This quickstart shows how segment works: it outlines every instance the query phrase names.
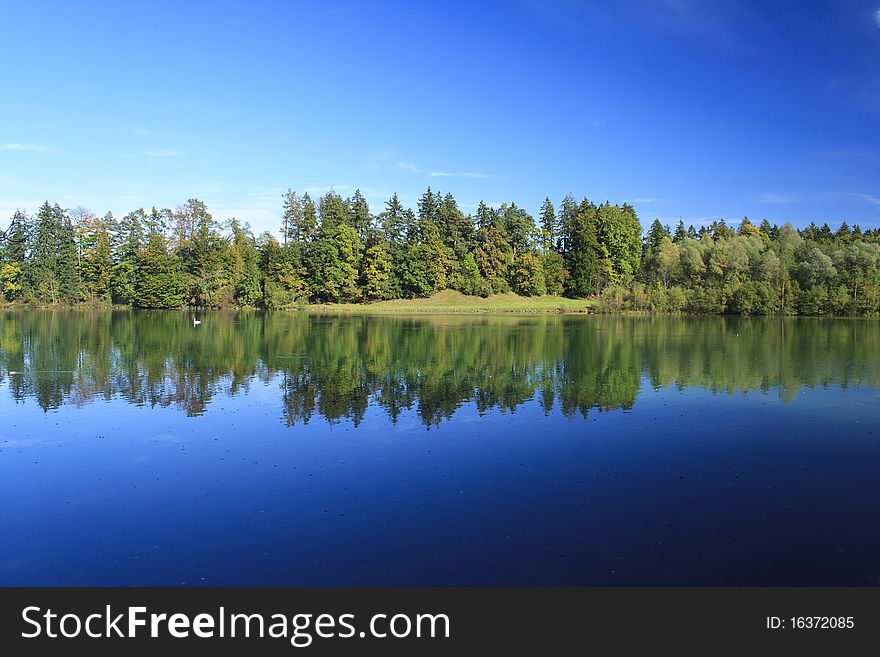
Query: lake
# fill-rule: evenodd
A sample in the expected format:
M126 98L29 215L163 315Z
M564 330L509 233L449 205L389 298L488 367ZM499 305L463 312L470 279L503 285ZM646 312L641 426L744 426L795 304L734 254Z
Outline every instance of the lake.
M454 315L319 315L302 313L0 310L0 585L880 585L880 321L848 319Z

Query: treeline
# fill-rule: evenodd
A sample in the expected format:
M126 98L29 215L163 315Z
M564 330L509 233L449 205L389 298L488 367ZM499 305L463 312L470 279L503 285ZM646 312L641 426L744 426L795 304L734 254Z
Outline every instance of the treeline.
M679 223L674 233L657 221L652 224L644 240L641 274L636 281L627 285L607 286L600 293L600 307L605 310L632 310L668 312L688 312L696 314L880 315L880 230L862 231L858 225L851 228L844 222L835 232L826 224L820 227L813 224L799 231L788 222L780 228L765 221L756 227L745 217L736 230L719 221L696 231Z
M431 427L453 416L462 406L471 405L480 412L511 412L535 402L546 412L574 416L634 407L647 387L701 388L717 393L760 391L790 401L807 386L880 387L880 323L871 320L834 321L818 318L720 318L599 316L588 322L569 316L344 316L276 314L243 311L207 315L197 331L181 312L54 311L0 312L0 386L18 401L32 399L44 409L99 400L122 399L134 404L178 408L191 416L209 412L213 403L258 386L277 393L275 408L284 424L295 425L317 420L364 422L369 408L381 408L392 423L405 413Z
M112 303L143 307L259 307L274 309L317 302L357 302L426 296L445 289L483 296L512 291L524 296L557 295L598 298L600 310L753 314L832 314L875 315L880 313L880 231L863 231L843 224L835 233L826 225L798 231L789 224L756 226L744 218L736 231L721 221L696 229L679 224L674 232L656 220L645 235L632 205L597 204L567 196L557 210L546 198L537 219L513 203L494 208L481 202L473 215L462 212L452 194L441 195L428 188L414 210L404 207L395 193L375 215L359 190L347 200L331 190L316 201L290 190L283 198L281 239L267 232L255 236L247 224L233 219L222 225L213 218L204 203L194 198L175 210L139 209L118 219L109 213L101 218L79 207L69 212L47 201L33 217L17 212L0 250L0 300L36 303Z

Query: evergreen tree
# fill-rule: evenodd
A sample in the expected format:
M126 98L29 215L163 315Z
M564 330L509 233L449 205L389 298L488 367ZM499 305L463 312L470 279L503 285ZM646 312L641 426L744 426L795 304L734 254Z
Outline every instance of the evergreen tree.
M327 231L335 231L336 227L343 225L351 226L351 209L348 203L337 193L333 190L331 190L319 199L319 207L320 223L319 234L323 234Z
M302 237L300 233L304 222L304 216L303 205L296 192L289 188L283 198L282 225L281 229L282 241L285 246L291 241L301 241Z
M112 215L108 219L115 227L113 238L114 248L114 264L111 271L111 297L114 303L135 305L135 283L138 260L138 255L145 245L144 230L144 224L145 216L143 210L139 209L124 216L118 223L113 220Z
M669 228L665 226L656 218L652 223L644 239L644 253L647 254L653 253L658 251L662 242L663 238L671 238ZM683 222L680 221L676 233L678 236L680 230L682 234L681 239L685 237Z
M595 205L584 199L574 217L570 217L566 201L562 202L566 221L565 236L567 247L565 254L565 262L569 275L566 284L566 293L575 297L585 297L597 292L600 275L600 252L597 210Z
M418 218L420 222L427 221L437 225L439 204L435 195L429 186L419 199L417 206Z
M332 219L327 225L322 220L321 235L308 250L307 265L313 292L321 301L354 301L359 295L357 284L360 256L360 244L356 231L345 223Z
M352 197L348 202L351 214L350 224L355 230L363 249L371 240L370 234L372 227L372 220L368 204L358 188Z
M380 227L384 240L393 247L403 244L406 240L407 236L406 231L406 221L404 208L400 202L398 195L395 193L386 203L386 209L380 216Z
M102 302L110 300L111 271L113 266L111 237L105 221L90 213L79 214L76 228L79 251L79 269L83 295L88 300Z
M476 214L476 226L478 230L488 229L499 225L499 217L497 211L486 204L481 199Z
M298 238L301 242L308 243L317 239L318 233L318 215L316 206L307 192L301 198L302 213L300 225L293 227Z
M22 211L16 211L13 216L10 227L7 232L0 253L3 261L8 262L17 263L22 269L25 265L29 244L29 237L32 230L32 223L30 217Z
M556 242L558 231L557 222L554 207L549 197L545 197L541 207L540 216L540 237L542 250L545 256L551 251L556 248Z
M471 218L463 214L451 193L443 197L438 209L438 228L440 232L441 238L454 254L457 262L462 262L467 253L473 249L474 243L474 228Z
M673 242L677 244L682 242L689 237L689 233L685 227L683 220L680 219L676 227L675 233L672 237Z
M269 309L279 309L288 307L300 300L306 299L311 291L306 279L305 269L300 262L298 249L290 247L283 247L273 236L267 236L262 245L261 252L261 267L263 274L263 305ZM310 249L317 248L321 240L317 240L306 248ZM248 291L249 297L253 291Z
M503 293L509 291L509 284L507 276L507 265L510 259L511 249L504 231L496 224L490 224L478 230L477 245L474 255L484 286L483 294Z
M137 255L137 271L134 296L134 305L146 308L164 308L179 307L183 302L182 286L175 259L169 251L163 236L155 231L149 234L145 249Z
M30 286L37 301L47 302L76 301L79 297L79 279L77 271L77 253L74 229L69 217L57 204L51 206L47 200L40 208L37 214L32 260L28 270Z
M189 199L179 212L190 218L191 232L187 245L178 255L184 259L185 269L186 302L191 305L209 307L224 306L233 299L233 284L228 275L229 271L222 266L223 253L226 249L226 241L220 234L218 225L204 203L197 199Z
M565 256L571 248L572 235L578 222L577 216L579 212L579 206L572 195L568 194L563 200L560 207L559 220L559 229L558 250Z

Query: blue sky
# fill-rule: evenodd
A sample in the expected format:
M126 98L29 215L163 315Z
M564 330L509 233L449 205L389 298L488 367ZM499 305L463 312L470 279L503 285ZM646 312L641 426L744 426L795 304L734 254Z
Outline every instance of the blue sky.
M737 223L744 214L755 220L880 225L880 2L738 2L689 0L597 2L530 1L476 2L185 2L5 2L0 50L0 224L17 208L33 211L44 199L119 215L141 206L176 207L193 196L204 200L217 218L249 221L256 231L278 228L282 193L289 187L317 196L332 187L345 196L360 187L376 212L394 191L410 205L427 186L454 194L466 212L480 202L514 201L534 214L547 194L557 203L565 194L634 204L645 227L653 218L697 224L721 218Z

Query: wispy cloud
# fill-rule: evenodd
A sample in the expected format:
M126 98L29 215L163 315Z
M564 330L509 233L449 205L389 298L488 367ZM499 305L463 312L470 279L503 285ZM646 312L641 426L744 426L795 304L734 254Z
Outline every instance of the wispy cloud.
M880 27L880 9L877 9L874 14L874 20L875 24L879 29Z
M395 164L396 168L401 169L415 173L418 173L419 171L418 167L412 163L404 161L400 161Z
M144 155L151 157L183 157L187 155L187 151L182 149L158 149L156 150L150 150L144 151Z
M836 191L823 191L817 192L820 196L831 197L847 197L853 199L858 199L876 207L880 207L880 196L868 193L862 192Z
M643 204L654 203L662 199L652 198L635 198L631 199L625 199L623 202L632 205Z
M857 198L861 199L877 207L880 207L880 197L870 194L866 193L850 192L844 192L846 195Z
M757 203L772 204L778 204L780 205L796 203L800 200L798 197L788 194L782 193L769 192L760 194L756 199Z
M496 176L491 174L472 172L456 172L432 171L428 174L432 177L446 177L469 178L492 178Z
M0 146L0 150L9 151L14 151L37 152L43 153L58 152L57 149L41 145L17 143L7 143Z

